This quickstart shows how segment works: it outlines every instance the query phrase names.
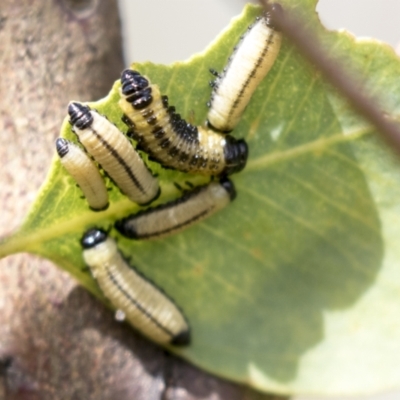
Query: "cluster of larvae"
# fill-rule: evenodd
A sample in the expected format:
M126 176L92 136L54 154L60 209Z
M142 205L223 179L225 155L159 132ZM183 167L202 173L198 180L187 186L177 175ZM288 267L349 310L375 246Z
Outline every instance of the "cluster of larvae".
M146 207L160 196L159 182L142 159L137 150L147 153L150 159L157 162L162 166L191 174L201 174L211 176L211 181L207 185L196 187L186 192L179 199L154 207L148 207L138 213L127 216L115 223L116 230L126 237L138 240L149 240L162 238L179 232L219 211L231 202L236 196L235 186L228 176L242 170L246 165L248 150L247 143L228 134L236 126L254 91L273 65L279 51L281 39L279 32L275 30L267 13L255 21L241 38L222 73L211 71L216 78L211 84L212 90L206 127L192 125L185 121L168 102L168 98L160 93L159 87L137 71L128 69L122 72L119 105L124 115L123 120L129 129L126 135L104 116L85 105L75 102L69 104L68 111L73 131L76 135L80 145L71 142L63 138L56 139L56 147L61 163L81 188L92 211L105 211L109 203L106 186L99 168L103 169L116 185L131 201ZM188 345L191 339L189 324L182 311L164 292L129 265L119 250L114 239L101 229L94 228L87 231L82 238L83 257L104 294L118 310L119 319L126 319L140 332L159 344ZM129 139L133 138L136 142L136 149Z

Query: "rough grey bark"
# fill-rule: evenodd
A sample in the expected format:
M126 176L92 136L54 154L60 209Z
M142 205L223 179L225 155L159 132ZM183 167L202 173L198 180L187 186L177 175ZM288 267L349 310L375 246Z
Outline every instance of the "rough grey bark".
M0 399L36 400L59 399L119 399L151 400L156 399L209 399L250 400L275 398L259 394L249 389L213 377L168 354L148 341L138 336L128 327L115 322L111 313L67 275L49 262L30 255L17 255L0 260ZM54 150L54 144L69 101L73 99L83 101L95 100L105 95L123 68L119 19L116 0L2 0L0 10L0 169L1 236L9 233L20 224L46 175Z

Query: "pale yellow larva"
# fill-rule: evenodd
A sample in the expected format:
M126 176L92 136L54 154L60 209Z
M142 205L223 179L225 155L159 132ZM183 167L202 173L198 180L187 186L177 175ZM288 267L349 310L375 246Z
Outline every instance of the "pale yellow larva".
M162 238L179 232L203 220L212 215L226 206L235 198L236 192L233 184L228 178L223 178L218 182L212 182L207 185L198 187L188 192L180 198L154 208L150 208L144 211L129 216L115 223L116 229L122 234L127 237L139 240L149 240Z
M109 206L107 190L103 179L97 167L85 152L76 145L63 138L58 138L56 141L56 149L61 163L67 171L74 179L82 190L90 208L94 211L99 211L104 210Z
M101 166L125 195L132 201L142 205L149 203L158 197L160 189L158 181L151 173L129 141L121 131L105 117L92 110L87 106L77 103L70 103L68 110L73 130L77 135L80 141L85 148Z
M137 71L127 69L122 73L119 105L125 116L123 120L131 129L131 135L137 142L137 147L148 153L153 160L157 161L163 166L185 172L209 175L227 175L238 172L244 168L247 162L248 150L246 142L242 139L237 139L229 135L222 135L203 127L197 127L188 123L176 112L174 107L169 106L167 96L161 96L159 87L155 84L151 84L148 78L143 76Z
M118 249L115 241L105 231L98 229L92 229L85 233L81 241L83 249L83 257L104 294L110 301L116 309L122 312L129 323L140 332L159 344L186 345L190 344L190 330L187 320L176 304L151 282L129 265Z
M208 104L209 108L208 117L208 125L218 131L223 132L229 132L233 130L238 123L254 92L274 64L280 49L281 43L281 33L274 29L269 12L262 17L257 18L253 25L250 26L237 45L226 66L222 72L218 74L215 70L210 70L217 78L210 84L213 88L210 100Z

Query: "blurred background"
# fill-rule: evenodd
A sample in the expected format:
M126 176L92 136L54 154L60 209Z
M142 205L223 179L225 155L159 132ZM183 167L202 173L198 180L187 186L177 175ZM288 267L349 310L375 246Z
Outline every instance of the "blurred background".
M124 43L125 61L127 66L132 62L151 61L155 63L168 64L178 60L185 60L195 53L202 51L216 36L223 29L228 25L231 18L239 14L247 0L153 0L148 2L141 0L119 0L121 13ZM360 37L373 37L385 42L396 48L400 41L400 0L320 0L317 9L323 24L330 29L337 29L344 28ZM372 396L356 397L350 398L356 400L400 400L400 392ZM309 397L297 396L292 400L309 400ZM326 400L326 397L313 397L312 400ZM329 400L343 400L343 397L330 397Z
M156 63L170 63L174 61L187 59L193 54L203 50L229 22L231 18L239 14L247 2L258 3L255 1L231 0L153 0L148 2L139 0L119 0L123 27L125 59L127 65L133 61L145 61L150 60ZM398 19L400 14L400 0L320 0L317 9L323 23L330 29L345 28L358 36L374 37L396 47L400 40L400 27Z

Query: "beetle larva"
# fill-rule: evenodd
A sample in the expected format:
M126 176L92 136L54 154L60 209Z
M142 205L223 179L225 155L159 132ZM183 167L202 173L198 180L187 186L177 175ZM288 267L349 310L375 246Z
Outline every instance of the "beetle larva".
M224 136L207 129L193 126L184 120L175 111L175 107L168 107L168 98L161 95L158 85L150 84L149 80L136 71L130 70L124 70L121 77L121 99L118 103L125 115L124 122L130 126L133 138L137 140L139 148L143 149L155 160L159 162L164 166L186 172L200 173L206 175L226 175L242 170L246 164L248 152L247 143L243 140L238 140L228 135Z
M263 17L258 17L254 23L241 38L222 73L218 74L215 70L209 70L217 78L210 83L213 88L210 101L208 105L210 108L208 114L208 122L209 126L221 132L229 132L233 130L239 121L243 112L248 104L253 94L257 87L272 67L278 55L281 43L281 34L275 30L271 21L270 13L266 13Z
M77 135L80 141L87 150L108 174L124 194L132 201L142 205L149 203L158 197L160 189L157 179L150 172L139 155L125 136L118 128L104 117L87 106L77 103L70 103L68 109L73 130Z
M129 265L118 249L115 240L109 237L102 229L92 229L85 233L81 241L83 249L83 257L104 294L116 308L124 313L127 320L139 331L153 340L161 344L188 345L190 341L190 328L183 314L172 300L166 296L163 292Z
M212 182L207 185L198 187L188 192L180 198L154 208L150 208L116 222L115 227L122 234L127 237L140 240L149 240L162 238L179 232L212 215L230 203L236 196L235 188L232 182L227 178L223 178L218 182Z
M69 141L63 138L58 138L56 141L56 149L61 163L67 171L74 179L82 190L90 208L94 211L101 211L106 209L109 206L107 190L103 179L97 167L83 150Z

